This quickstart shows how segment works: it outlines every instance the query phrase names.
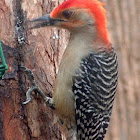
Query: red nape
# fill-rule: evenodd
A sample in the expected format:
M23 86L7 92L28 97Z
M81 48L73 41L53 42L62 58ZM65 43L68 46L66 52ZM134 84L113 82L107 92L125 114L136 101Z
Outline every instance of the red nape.
M64 2L54 10L51 14L51 16L55 18L59 16L62 12L63 10L70 9L78 8L83 9L87 9L93 17L94 18L97 29L99 35L105 42L110 43L110 40L108 35L106 17L106 11L103 6L105 4L97 0L67 0Z

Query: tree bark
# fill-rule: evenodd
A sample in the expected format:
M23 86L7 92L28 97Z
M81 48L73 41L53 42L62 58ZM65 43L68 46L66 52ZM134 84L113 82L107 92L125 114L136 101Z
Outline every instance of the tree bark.
M50 12L54 7L58 5L58 1L46 1L10 0L12 1L4 0L0 0L0 39L2 39L4 52L9 68L5 76L5 80L0 81L0 102L0 110L1 108L0 117L0 139L5 140L49 140L62 139L59 127L56 123L56 117L54 113L47 107L39 96L35 96L33 100L27 105L22 105L22 102L26 100L25 95L30 85L24 73L19 70L19 65L23 65L29 68L34 72L36 80L41 89L49 96L51 96L48 91L53 91L54 84L55 78L58 68L58 64L62 55L64 49L66 37L67 36L64 30L59 32L57 29L48 29L46 28L27 32L26 27L26 20L34 18ZM64 37L59 40L55 39L55 35L61 35Z
M28 31L26 28L26 21L45 14L53 10L55 6L59 5L64 0L37 0L39 1L31 0L0 0L0 40L2 40L2 45L6 59L9 68L4 77L4 80L0 80L0 140L59 140L63 139L59 130L59 126L57 125L55 113L47 107L39 96L32 96L33 100L27 105L22 105L22 102L25 101L25 96L26 92L30 86L30 84L23 72L19 70L19 65L23 65L29 68L34 72L36 81L42 90L50 97L49 91L53 91L54 84L59 64L69 36L68 31L49 28L45 28ZM106 140L138 140L140 136L140 113L139 115L140 97L139 91L140 83L140 48L138 47L139 39L138 25L139 5L138 0L101 0L108 4L104 7L107 9L108 19L108 26L113 46L116 48L118 54L119 64L119 80L118 89L110 125L106 136Z

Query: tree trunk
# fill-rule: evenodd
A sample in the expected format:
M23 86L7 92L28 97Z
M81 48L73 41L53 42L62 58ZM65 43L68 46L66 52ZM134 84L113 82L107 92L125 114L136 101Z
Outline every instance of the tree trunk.
M23 72L19 70L19 65L23 65L29 68L34 72L36 81L42 90L49 96L51 96L48 91L53 91L56 73L57 73L59 64L68 39L69 34L64 30L62 30L47 28L38 29L27 32L26 25L27 19L32 19L50 12L58 5L64 1L62 0L36 0L0 0L0 40L2 40L2 44L7 63L9 68L4 77L4 80L0 80L0 140L61 140L62 138L59 128L56 122L56 117L54 112L47 107L39 96L31 96L34 98L28 105L22 105L22 102L26 100L25 97L26 92L30 86L30 84ZM139 5L138 0L102 0L108 4L105 6L108 12L108 25L112 42L117 51L119 59L119 84L111 121L106 138L106 140L138 140L140 136L140 117L139 113L140 99L139 89L140 85L140 49L138 46L139 41L138 39L139 35L137 31L139 30L138 23L139 7L136 5Z
M42 15L51 11L54 7L58 5L58 1L47 1L11 0L0 0L0 39L2 39L4 52L9 68L5 76L5 80L1 80L0 91L0 110L1 108L0 117L0 139L5 140L50 140L61 139L61 136L58 125L56 123L56 117L52 111L46 106L40 97L36 96L30 103L26 105L22 105L22 102L26 100L25 95L30 85L24 73L19 70L18 66L23 65L29 68L34 72L36 80L42 90L49 96L51 96L48 91L53 91L54 84L55 78L58 68L58 64L62 55L64 48L66 40L66 35L65 31L59 31L56 29L48 29L46 28L27 32L25 24L27 19L31 19ZM55 35L62 35L61 39L55 39Z

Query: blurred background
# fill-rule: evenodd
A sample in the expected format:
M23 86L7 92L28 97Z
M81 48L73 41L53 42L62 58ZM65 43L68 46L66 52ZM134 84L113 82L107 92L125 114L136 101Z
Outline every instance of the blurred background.
M9 68L3 79L0 82L0 140L57 140L62 138L59 128L55 120L56 117L52 111L44 105L43 101L38 97L34 97L31 103L25 106L21 104L25 99L25 94L30 85L23 72L19 72L18 65L24 65L33 70L37 82L41 88L47 95L51 96L47 91L53 91L54 84L56 75L60 61L69 37L69 33L64 30L46 28L30 31L26 30L26 20L30 19L49 13L58 5L64 1L62 0L8 0L0 0L0 41L1 39L4 52ZM111 121L105 140L140 140L140 43L140 0L101 0L106 3L105 7L107 11L108 27L113 45L117 51L119 63L119 83Z
M106 140L136 140L140 139L140 89L139 91L140 83L140 44L139 46L140 40L140 26L139 28L140 22L139 23L140 17L140 12L139 14L140 5L140 1L138 0L103 0L106 4L107 13L108 17L108 27L110 32L110 36L113 44L117 51L119 63L119 81L117 94L112 116L110 128Z

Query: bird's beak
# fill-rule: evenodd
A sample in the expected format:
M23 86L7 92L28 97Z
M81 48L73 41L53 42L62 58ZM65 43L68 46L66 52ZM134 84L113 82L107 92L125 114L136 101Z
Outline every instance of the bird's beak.
M51 19L50 15L46 15L41 17L28 21L28 25L29 29L33 29L47 26L56 26L60 24L60 23L64 21L65 20L52 18Z

